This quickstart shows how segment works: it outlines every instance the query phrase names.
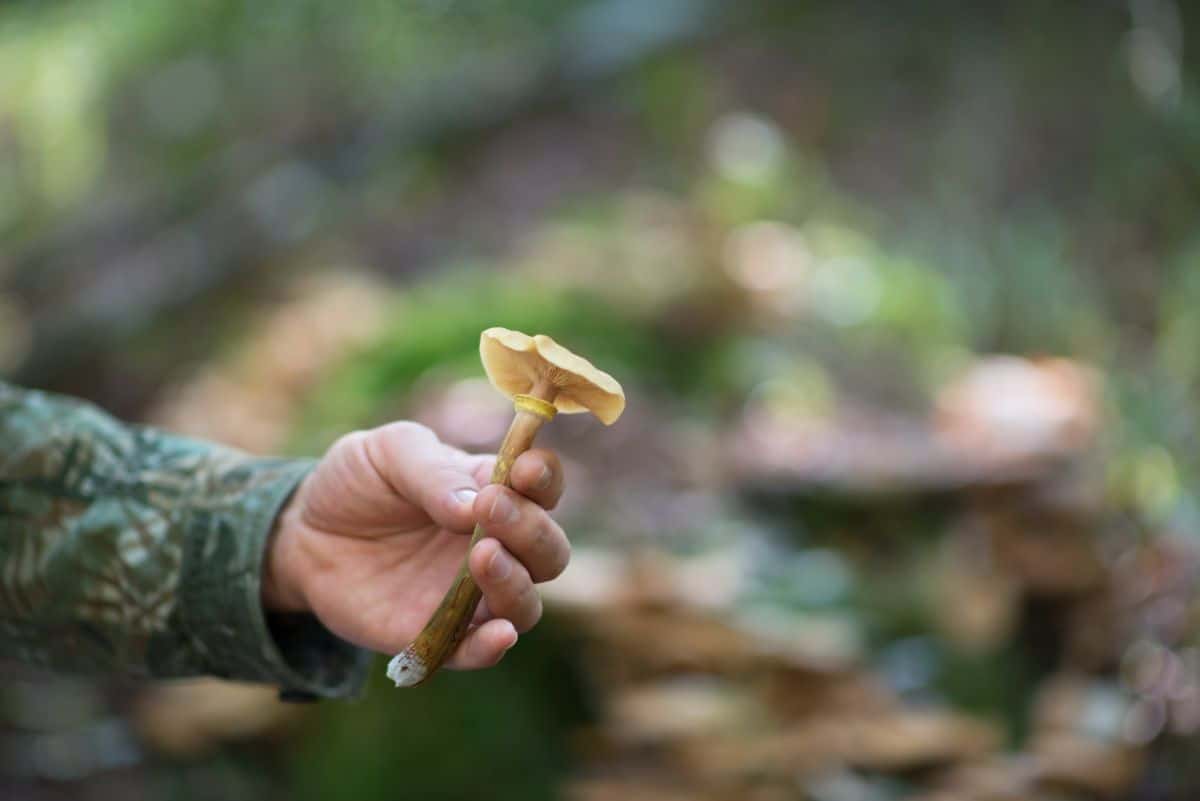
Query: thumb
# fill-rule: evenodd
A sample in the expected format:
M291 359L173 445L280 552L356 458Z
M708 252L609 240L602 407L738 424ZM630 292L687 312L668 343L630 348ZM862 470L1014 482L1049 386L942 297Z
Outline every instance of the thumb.
M473 473L477 460L464 452L441 442L433 431L422 425L410 422L397 422L372 430L366 443L372 464L396 493L420 508L438 525L460 533L470 533L475 523L473 505L480 486Z

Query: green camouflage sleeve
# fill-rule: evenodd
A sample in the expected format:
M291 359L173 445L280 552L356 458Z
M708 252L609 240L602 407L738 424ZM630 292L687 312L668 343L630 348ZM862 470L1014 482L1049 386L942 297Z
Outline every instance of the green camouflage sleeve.
M88 403L22 389L0 382L0 654L53 669L77 672L118 671L148 677L176 677L201 674L280 685L286 697L354 695L361 689L370 655L336 638L310 616L266 616L260 601L260 574L264 549L278 511L313 462L254 458L233 450L116 421Z

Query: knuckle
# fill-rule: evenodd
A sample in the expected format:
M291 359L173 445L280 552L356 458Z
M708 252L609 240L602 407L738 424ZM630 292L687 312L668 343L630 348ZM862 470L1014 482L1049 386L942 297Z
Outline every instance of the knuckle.
M555 577L565 569L569 553L569 545L564 534L556 523L543 514L535 525L529 541L529 552L543 566L547 576L544 580Z
M493 592L489 600L489 608L499 617L509 619L517 617L521 608L520 592L511 587L492 587ZM505 581L499 584L506 584L510 583Z
M539 472L541 466L549 469L551 486L561 483L564 473L562 465L557 455L551 451L542 451L538 453L540 459Z
M538 515L532 522L528 541L529 549L535 556L547 556L552 549L552 533L546 521Z
M539 622L543 614L543 602L541 596L531 585L522 594L520 601L520 627L523 631L531 628Z
M404 459L418 448L436 441L436 437L431 430L420 424L409 421L398 421L369 430L352 432L343 438L353 443L359 443L370 456L373 462L379 465L402 463Z
M369 432L365 430L355 430L346 433L337 438L332 445L330 450L334 450L351 449L359 447L365 444L369 441Z
M516 604L517 596L511 587L507 587L507 581L494 581L485 593L489 607L495 616L502 618L507 618L511 616L514 609L517 608Z
M500 484L486 484L480 492L484 498L489 509L495 503L508 493L507 497L515 503L515 495L506 487Z
M496 459L494 456L486 455L473 455L469 457L470 467L469 472L482 484L487 484L491 473L493 471Z
M557 548L549 570L545 580L551 580L560 576L566 569L569 564L571 553L571 547L569 542L564 535L562 544Z
M493 657L486 643L482 642L480 638L473 638L470 643L469 650L466 650L464 662L472 668L491 666Z
M531 628L539 622L543 615L543 602L539 593L532 591L531 611L527 628Z
M506 611L517 616L527 606L529 593L534 590L532 581L524 571L514 570L512 575L504 582L506 586L504 595L507 602Z
M465 484L466 476L458 469L452 465L446 464L435 464L427 467L424 474L426 482L430 487L441 487L445 485L451 485L460 486Z
M543 575L558 559L556 553L558 549L552 527L544 520L535 520L522 533L518 547L523 562L528 566L531 576L538 581L544 580Z
M433 431L425 425L411 421L395 421L379 428L380 433L389 440L399 445L406 444L425 443L437 439Z

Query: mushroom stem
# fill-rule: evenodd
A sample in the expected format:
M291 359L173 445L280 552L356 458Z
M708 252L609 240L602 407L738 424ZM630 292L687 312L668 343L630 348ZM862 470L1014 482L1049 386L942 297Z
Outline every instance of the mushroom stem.
M509 474L516 459L523 453L531 448L537 433L543 424L553 418L553 412L549 412L549 416L532 412L518 401L515 405L515 415L497 454L497 460L491 476L491 484L509 485ZM546 379L542 379L529 391L528 396L552 405L558 393L557 387ZM479 540L482 528L477 525L470 545L473 545Z
M453 583L429 621L413 643L390 661L386 674L399 686L414 686L426 680L449 658L465 635L482 595L469 570L468 561L471 550L484 535L483 526L476 524L466 555ZM524 396L517 396L515 403L515 415L497 454L497 460L491 476L491 483L511 486L509 479L512 466L520 455L530 449L540 428L554 416L553 404L559 390L548 378L543 378Z

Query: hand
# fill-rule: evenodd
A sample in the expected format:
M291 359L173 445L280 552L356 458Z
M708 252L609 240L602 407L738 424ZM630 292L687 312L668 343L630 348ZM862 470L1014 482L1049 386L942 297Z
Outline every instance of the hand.
M517 459L510 475L514 489L488 484L495 457L472 455L442 443L430 429L414 423L401 422L346 436L337 441L301 485L279 517L265 560L263 586L264 607L278 611L312 611L333 633L355 644L389 654L402 650L416 637L450 586L466 552L475 522L483 523L487 535L472 551L468 566L483 595L472 628L446 666L461 669L490 667L542 616L542 602L533 584L557 577L567 565L570 547L564 531L546 513L557 504L563 489L563 472L558 458L550 451L535 448Z

